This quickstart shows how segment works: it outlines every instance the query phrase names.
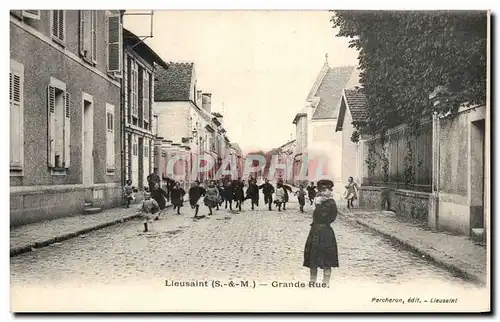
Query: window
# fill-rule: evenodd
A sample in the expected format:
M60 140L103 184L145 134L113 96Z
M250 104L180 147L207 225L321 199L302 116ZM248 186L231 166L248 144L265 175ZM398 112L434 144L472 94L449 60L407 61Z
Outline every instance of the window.
M144 69L143 67L139 65L138 68L138 78L137 82L138 86L137 90L138 96L137 103L138 101L138 111L139 127L143 128L144 118Z
M123 50L122 45L123 41L122 40L122 26L121 17L119 12L115 12L113 13L109 13L107 19L107 60L108 72L113 73L115 77L121 77L122 69Z
M130 124L131 122L132 110L132 68L133 62L130 56L128 56L127 59L126 64L127 62L126 71L126 77L127 93L126 91L127 99L127 120Z
M97 62L97 38L96 34L97 26L97 11L93 10L80 10L80 23L79 44L80 54L85 60L94 64Z
M131 100L132 112L132 116L136 118L138 117L138 66L136 62L132 61L133 65L132 69L131 90Z
M70 167L70 117L71 95L66 92L66 85L55 78L51 78L48 90L47 104L48 108L48 167L56 171L63 171Z
M23 113L23 101L24 66L13 60L11 60L10 67L10 89L9 93L10 103L10 168L11 172L22 173L24 160L23 154L24 150Z
M143 94L143 111L144 125L144 129L149 129L150 117L150 74L145 70L143 70L143 88L142 86Z
M132 152L133 156L137 156L138 154L138 147L137 138L134 134L133 139L132 148Z
M61 44L64 44L65 38L65 11L63 10L52 10L52 38Z
M145 158L149 158L149 141L147 140L145 140L144 149L144 156Z
M115 142L114 131L115 127L114 122L114 106L106 103L106 118L107 124L106 129L107 127L106 136L106 167L108 172L113 172L115 167Z

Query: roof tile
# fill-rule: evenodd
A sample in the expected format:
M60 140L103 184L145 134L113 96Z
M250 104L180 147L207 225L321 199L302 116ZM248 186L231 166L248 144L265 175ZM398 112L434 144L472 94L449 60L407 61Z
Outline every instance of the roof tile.
M365 95L358 89L345 89L344 91L347 102L352 118L353 122L365 121L368 116L367 104L367 100Z
M341 67L337 67L329 68L315 96L320 97L320 101L314 112L312 119L331 119L336 117L338 108L342 95L342 91L347 85L356 68L355 66L345 66Z
M190 99L190 93L194 63L190 62L191 63L170 63L168 69L159 68L156 74L155 91L155 101L186 101Z

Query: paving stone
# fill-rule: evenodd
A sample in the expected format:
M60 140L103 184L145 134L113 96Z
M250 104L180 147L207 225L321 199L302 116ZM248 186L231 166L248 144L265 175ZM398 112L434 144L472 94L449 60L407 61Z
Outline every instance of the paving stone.
M188 207L182 207L181 216L174 215L172 209L167 210L164 218L154 222L153 232L142 233L143 226L141 220L134 220L88 233L85 238L68 239L55 247L48 247L10 258L11 285L18 286L35 283L55 285L77 281L81 283L124 284L143 279L193 279L214 278L227 279L231 276L243 279L258 279L264 282L275 280L309 280L309 270L302 266L304 245L310 226L312 209L306 205L307 214L299 213L297 203L291 202L286 212L268 211L264 207L252 212L244 211L236 216L225 210L216 211L212 218L232 217L226 222L211 220L192 221L193 210ZM476 286L455 276L391 242L351 221L340 217L333 225L339 247L340 268L333 270L332 281L366 282L398 284L423 279L437 283L455 284L465 288Z

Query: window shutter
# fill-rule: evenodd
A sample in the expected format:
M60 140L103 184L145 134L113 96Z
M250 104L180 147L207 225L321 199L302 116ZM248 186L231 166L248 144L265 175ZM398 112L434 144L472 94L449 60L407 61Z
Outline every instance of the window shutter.
M121 55L122 51L121 44L121 37L122 32L121 28L120 15L118 14L113 14L108 16L108 72L115 73L121 73Z
M50 86L48 87L47 106L47 112L48 116L47 120L48 132L48 166L52 168L55 166L55 107L55 87Z
M66 40L65 39L65 14L64 10L58 10L59 17L58 20L58 38L62 41Z
M98 11L95 10L91 11L91 32L90 30L91 38L91 58L92 62L96 63L97 61L97 12Z
M24 148L23 133L23 81L24 71L22 65L18 64L13 67L11 62L10 81L10 128L11 126L10 135L10 165L11 169L15 169L22 170L23 162L23 152Z
M145 70L143 70L143 115L144 121L149 123L149 83L148 72Z
M114 106L106 104L106 129L107 127L106 134L106 159L107 169L112 170L114 169L115 161L115 150L114 127Z
M84 56L85 42L84 44L85 38L84 36L85 32L85 10L80 10L79 13L79 19L80 17L79 26L79 49L80 55Z
M137 63L134 62L133 70L132 89L132 100L133 112L132 114L137 117L138 115L138 68Z
M80 10L80 33L79 37L80 43L79 41L80 47L80 54L85 57L89 57L90 53L90 30L89 32L90 26L90 15L88 10Z
M59 17L58 10L53 10L52 13L52 33L55 37L59 38L59 28L58 30L59 22Z
M65 93L65 106L64 129L64 165L65 169L70 167L70 150L71 152L70 135L71 132L70 125L71 127L70 118L71 96L70 93Z
M28 18L35 20L40 20L40 10L23 10L22 12L22 16Z

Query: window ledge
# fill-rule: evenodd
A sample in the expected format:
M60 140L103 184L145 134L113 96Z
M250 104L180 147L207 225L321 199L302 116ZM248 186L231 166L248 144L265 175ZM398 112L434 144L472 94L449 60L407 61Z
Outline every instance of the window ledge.
M65 168L51 168L51 175L54 176L63 176L67 175L67 169Z
M52 36L52 40L56 43L63 48L65 48L65 42L57 37L53 35Z
M24 176L23 170L18 168L11 168L10 171L10 177L20 177Z

